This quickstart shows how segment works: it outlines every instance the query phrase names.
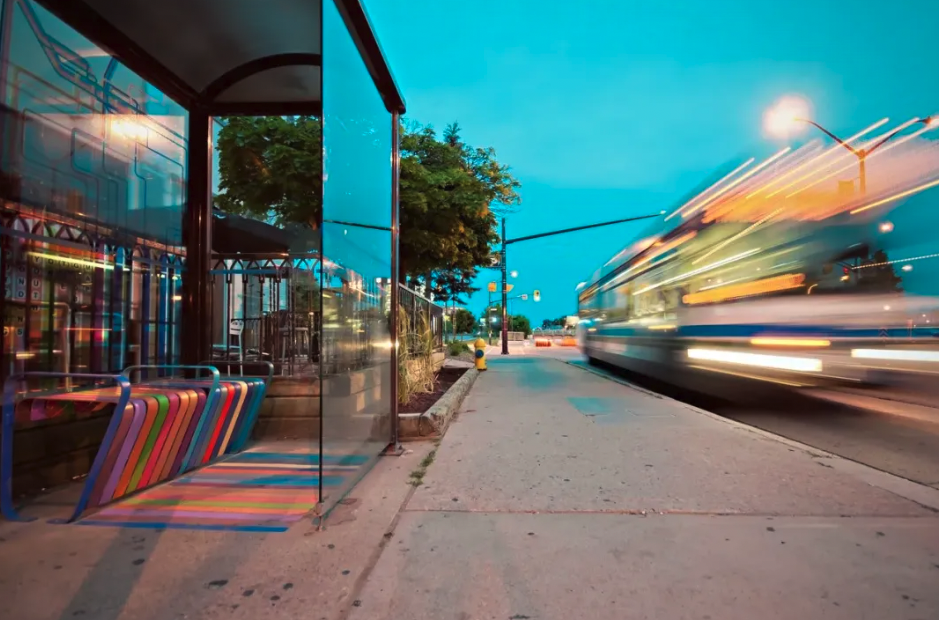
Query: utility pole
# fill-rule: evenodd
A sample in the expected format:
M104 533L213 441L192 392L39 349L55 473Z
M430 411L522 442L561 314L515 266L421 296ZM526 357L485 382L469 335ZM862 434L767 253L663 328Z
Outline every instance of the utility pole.
M501 271L502 289L501 293L502 303L502 327L501 331L502 337L502 355L508 355L508 343L507 339L508 335L507 315L507 277L506 254L506 220L503 215L502 222L502 236Z
M507 331L507 245L513 243L584 230L653 218L660 217L666 212L660 211L659 213L651 214L605 222L552 231L511 239L506 239L505 228L505 217L502 218L502 233L501 238L502 246L501 261L502 283L502 355L508 355Z
M487 343L491 346L491 310L492 304L491 300L492 292L493 291L489 290L488 295L488 301L485 313L485 320L487 328Z

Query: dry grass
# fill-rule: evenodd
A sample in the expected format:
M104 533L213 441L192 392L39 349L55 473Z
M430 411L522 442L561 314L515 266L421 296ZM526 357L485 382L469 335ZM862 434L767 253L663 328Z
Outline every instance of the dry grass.
M398 362L398 395L400 404L407 404L415 394L433 392L436 376L433 365L434 336L427 316L422 313L413 321L404 309L399 308L398 335L400 344Z

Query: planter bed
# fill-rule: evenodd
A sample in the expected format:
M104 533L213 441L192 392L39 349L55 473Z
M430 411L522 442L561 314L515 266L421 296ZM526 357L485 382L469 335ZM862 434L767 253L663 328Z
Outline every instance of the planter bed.
M462 377L468 369L462 368L445 367L440 369L435 379L434 392L414 394L408 403L399 407L399 413L423 413L427 411L446 393L448 389Z

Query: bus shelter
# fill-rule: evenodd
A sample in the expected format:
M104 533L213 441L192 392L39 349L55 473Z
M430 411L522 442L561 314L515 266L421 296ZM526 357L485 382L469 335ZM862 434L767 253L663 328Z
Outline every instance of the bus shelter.
M38 381L46 392L98 386L84 374L115 376L132 366L155 366L134 377L193 378L182 366L215 366L222 378L268 375L267 401L287 411L292 425L262 434L240 427L228 438L209 437L203 465L263 443L247 461L257 471L286 471L267 480L314 494L321 505L333 505L383 451L397 446L396 403L398 128L405 106L361 0L1 0L0 53L2 132L0 168L3 320L2 377L14 399L21 398L39 373L55 373ZM323 153L322 190L311 199L312 224L288 230L213 209L213 136L226 116L312 116L320 121ZM4 488L24 491L92 471L117 409L70 407L17 412L3 442L16 453L5 468ZM290 376L289 388L272 400L278 378ZM233 437L239 433L252 440L239 444Z

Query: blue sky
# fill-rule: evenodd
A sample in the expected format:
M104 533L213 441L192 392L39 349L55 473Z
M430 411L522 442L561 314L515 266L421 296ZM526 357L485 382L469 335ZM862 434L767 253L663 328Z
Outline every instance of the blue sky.
M934 0L856 1L827 0L747 3L739 0L623 1L479 0L472 2L429 0L364 0L368 11L408 104L410 118L442 128L450 121L459 120L467 143L493 147L522 183L522 210L508 221L509 237L637 215L670 207L724 162L744 156L767 155L779 147L761 135L761 113L781 95L798 92L812 101L814 118L835 132L852 133L885 116L899 121L939 111L939 50L936 46L939 3ZM642 230L642 224L629 224L510 246L509 267L518 271L517 292L541 289L543 302L512 306L537 322L576 311L574 287ZM469 306L478 313L486 304L486 293L478 293ZM479 284L498 275L488 271Z

